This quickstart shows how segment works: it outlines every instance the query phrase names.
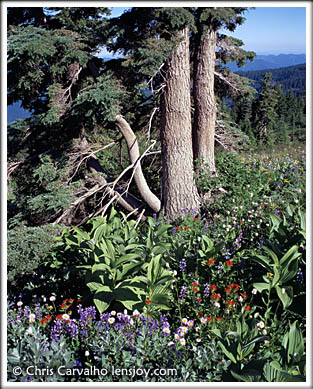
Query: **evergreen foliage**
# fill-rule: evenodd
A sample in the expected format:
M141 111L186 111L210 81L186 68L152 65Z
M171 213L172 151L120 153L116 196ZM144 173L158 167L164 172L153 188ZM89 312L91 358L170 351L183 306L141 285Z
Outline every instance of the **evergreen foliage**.
M252 86L259 91L261 87L261 82L265 75L265 73L272 73L272 79L275 84L280 84L282 89L283 89L284 93L294 93L297 97L305 95L306 85L306 64L301 64L299 65L291 66L275 69L271 69L252 71L237 71L236 74L247 78L254 81Z

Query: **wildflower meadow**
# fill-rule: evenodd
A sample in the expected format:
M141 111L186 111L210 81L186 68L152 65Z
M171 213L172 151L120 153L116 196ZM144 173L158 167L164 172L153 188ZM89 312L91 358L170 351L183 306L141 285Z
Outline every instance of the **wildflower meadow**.
M237 154L218 152L216 158L218 177L208 177L203 169L198 169L196 178L198 189L212 194L199 214L182 210L181 217L171 223L161 215L148 217L144 224L112 207L108 214L92 218L83 226L63 229L52 245L49 258L28 276L17 279L15 274L8 285L7 308L8 382L302 382L306 381L306 214L305 193L306 157L302 146L298 146L277 152Z

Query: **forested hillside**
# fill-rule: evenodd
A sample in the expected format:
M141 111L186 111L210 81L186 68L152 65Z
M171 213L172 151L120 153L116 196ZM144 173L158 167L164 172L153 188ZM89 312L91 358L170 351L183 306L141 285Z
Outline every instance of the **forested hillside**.
M259 91L261 87L261 82L267 72L272 74L272 79L274 83L279 83L285 93L291 92L295 94L297 97L305 95L306 87L306 64L301 64L299 65L279 68L277 69L271 69L251 71L238 71L235 73L241 76L246 77L254 81L253 86L255 88Z

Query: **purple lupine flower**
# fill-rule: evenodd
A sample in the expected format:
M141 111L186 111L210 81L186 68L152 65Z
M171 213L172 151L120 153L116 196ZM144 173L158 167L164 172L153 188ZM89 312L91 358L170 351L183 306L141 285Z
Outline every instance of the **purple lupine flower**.
M69 334L70 334L72 338L76 338L78 334L78 327L76 323L72 320L68 323L67 324L67 330Z
M54 322L54 326L52 328L50 333L51 339L58 343L60 339L60 337L62 333L63 328L63 324L61 320L55 320Z
M208 297L210 293L210 285L207 283L205 283L204 286L205 288L203 294L204 297Z
M180 267L181 272L185 272L186 270L186 261L184 258L180 261L179 265L179 269Z
M35 310L36 316L39 320L42 319L43 316L42 313L40 304L38 303L39 304L35 304Z
M179 300L185 300L187 295L187 288L186 286L182 286L181 289L179 297Z
M297 282L301 282L302 284L303 280L303 273L301 268L299 266L298 271L296 275L296 278Z

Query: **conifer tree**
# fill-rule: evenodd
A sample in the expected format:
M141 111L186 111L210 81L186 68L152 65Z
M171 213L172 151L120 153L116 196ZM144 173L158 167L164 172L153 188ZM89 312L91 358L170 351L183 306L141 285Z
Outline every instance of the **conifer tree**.
M107 20L105 16L109 11L105 8L33 8L11 9L8 13L8 66L9 102L22 100L22 106L33 111L32 118L12 124L9 129L9 173L12 179L12 215L19 215L27 209L26 224L35 225L47 222L81 223L94 213L86 205L85 199L93 192L90 186L95 183L94 179L86 186L81 160L86 160L88 169L95 174L103 189L108 183L99 173L104 171L97 159L92 156L92 142L101 142L106 137L100 134L105 129L112 132L115 123L121 128L129 125L121 115L138 128L152 104L157 104L161 115L160 126L163 168L163 205L165 213L172 219L178 216L182 209L199 209L199 196L194 183L193 151L198 149L192 145L189 39L196 77L193 86L196 92L194 102L195 109L200 113L200 107L204 107L204 113L210 123L210 129L201 125L205 122L196 113L194 139L210 137L210 158L214 158L213 132L216 112L214 90L214 77L231 85L235 78L229 81L230 73L218 73L214 69L216 43L220 48L217 58L224 63L235 59L240 63L253 54L245 53L239 48L243 43L217 33L222 26L231 30L244 19L240 16L246 8L133 8L118 18ZM122 54L123 58L110 61L104 61L93 56L102 44ZM207 33L210 41L210 69L202 71L199 66L206 63L204 55ZM138 203L128 194L125 198L117 197L125 206L138 207ZM142 92L147 82L155 89L149 98ZM205 91L209 91L210 99L209 108L205 100ZM51 178L48 182L45 178L48 171ZM204 87L206 82L210 85L208 90ZM181 98L181 107L176 103ZM205 156L201 150L199 156Z
M254 114L254 129L256 133L256 137L259 143L266 144L273 140L270 138L273 136L272 132L273 128L278 116L276 112L276 108L278 103L277 93L273 86L271 73L266 73L262 82L262 87L258 97L255 103Z

